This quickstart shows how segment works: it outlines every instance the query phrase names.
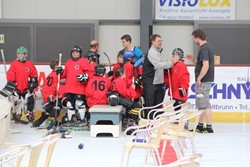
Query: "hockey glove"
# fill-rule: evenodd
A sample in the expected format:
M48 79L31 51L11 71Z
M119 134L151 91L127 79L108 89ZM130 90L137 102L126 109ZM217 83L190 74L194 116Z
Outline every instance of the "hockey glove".
M134 81L134 85L137 87L141 84L142 80L142 77L139 73L137 77L138 78Z
M15 82L7 81L7 83L3 89L1 91L0 89L0 94L5 97L7 97L13 93L15 89L16 85Z
M179 92L181 97L184 97L186 94L187 93L185 88L181 87L179 87Z
M108 77L114 76L113 75L113 71L109 71L108 73Z
M87 82L88 80L88 74L86 73L84 74L78 74L77 77L78 81L81 82Z
M31 94L34 90L34 88L35 90L38 85L38 81L36 77L34 77L30 78L30 81L28 83L28 89Z
M57 75L62 74L64 70L63 70L62 66L58 67L57 66L56 73Z

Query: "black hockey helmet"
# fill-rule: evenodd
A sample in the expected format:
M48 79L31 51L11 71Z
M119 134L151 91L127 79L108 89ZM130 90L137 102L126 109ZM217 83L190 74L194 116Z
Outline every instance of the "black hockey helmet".
M110 106L117 106L119 103L119 94L115 92L109 92L108 95L108 102Z
M184 58L184 54L183 50L179 48L175 48L172 53L172 55L178 55L179 56L179 60L182 60Z
M90 51L84 56L90 61L96 62L97 57L95 53L91 51Z
M97 65L96 65L94 69L95 71L95 75L100 76L104 76L106 71L106 69L104 65L100 64L99 64Z
M82 50L80 46L74 46L71 51L71 56L74 60L77 59L76 60L80 58L82 54ZM73 58L72 53L75 52L79 52L80 53L80 57L79 58Z

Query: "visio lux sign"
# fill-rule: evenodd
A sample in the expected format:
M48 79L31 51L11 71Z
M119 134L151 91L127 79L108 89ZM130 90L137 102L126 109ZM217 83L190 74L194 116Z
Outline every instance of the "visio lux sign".
M155 9L155 19L166 20L234 20L235 18L235 0L156 0Z
M193 7L199 5L197 6L204 7L218 7L216 6L225 7L230 7L231 5L231 4L230 0L159 0L160 4L160 6L164 6L166 4L169 6L176 6L174 7L183 6L188 6Z

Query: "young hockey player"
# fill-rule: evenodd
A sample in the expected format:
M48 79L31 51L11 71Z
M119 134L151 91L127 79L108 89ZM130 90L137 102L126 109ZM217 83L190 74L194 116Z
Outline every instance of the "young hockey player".
M140 48L136 47L131 44L132 40L131 36L127 34L126 34L121 37L122 45L124 49L124 52L129 51L133 52L134 54L134 62L137 62L142 56L142 52ZM138 74L142 75L142 69L143 71L142 64L143 63L139 63L137 66L136 68L135 66L134 73L134 78L137 79Z
M111 86L111 82L108 78L104 77L105 75L106 69L104 65L100 64L95 66L95 72L93 78L91 78L88 82L86 90L87 102L87 104L89 108L96 104L108 104L107 97L108 91L109 91Z
M35 103L34 96L34 91L35 89L38 85L38 81L37 79L38 75L37 70L34 65L31 61L27 60L28 50L24 47L22 46L17 49L17 59L14 60L11 64L9 70L8 70L6 75L8 83L6 84L7 88L10 83L15 87L14 94L15 97L16 95L15 107L16 111L14 111L13 115L13 119L17 122L25 124L29 123L25 120L21 120L21 114L22 106L24 106L28 113L28 119L31 123L33 121L34 117L33 111ZM6 91L1 91L1 94L6 96L6 97L11 94L5 94L4 92Z
M47 77L42 86L42 93L43 101L45 105L44 108L45 110L42 114L40 118L33 122L33 127L39 127L49 116L48 124L47 122L46 128L49 130L54 126L56 122L56 118L59 114L60 111L62 107L61 103L62 95L63 94L60 94L61 91L57 90L58 82L58 76L56 72L56 68L58 67L58 60L52 60L50 63L50 67L52 70L51 72ZM57 91L59 91L58 101L58 106L56 106ZM61 89L62 90L62 87L58 87Z
M142 76L134 71L136 71L136 68L134 66L136 54L132 51L125 51L124 54L124 64L123 68L125 69L126 73L126 80L128 85L131 86L133 82L135 86L136 95L137 95L134 100L137 102L139 101L139 99L142 95L142 87L141 89ZM135 76L136 75L138 76Z
M74 125L73 124L76 120L77 125L79 126L83 126L87 125L87 122L85 118L86 108L86 93L85 91L88 80L93 77L93 72L91 68L87 59L82 57L82 49L78 46L74 46L72 50L71 51L71 58L66 62L64 71L61 67L57 69L57 73L62 73L61 78L65 78L66 79L65 88L66 96L68 101L67 104L68 109L67 113L68 119L68 123L64 125L66 126ZM76 113L76 109L77 110L79 117L80 121L79 122L76 118L75 121L74 122L73 115L77 114Z
M190 80L190 75L184 62L183 57L184 59L184 54L183 50L179 48L175 48L172 53L172 55L173 57L178 56L179 60L179 61L174 64L171 69L170 72L166 71L165 70L165 75L164 79L166 84L169 89L169 93L168 93L175 101L174 106L177 106L184 103L188 100L188 92ZM188 127L188 123L186 123L185 126L186 130ZM176 110L179 110L181 108L176 108ZM170 78L168 75L170 74Z
M138 111L134 109L142 108L141 107L141 105L133 101L133 100L136 96L135 87L135 85L129 86L126 81L125 78L126 78L126 74L124 68L118 68L117 70L116 68L115 74L117 78L112 81L111 88L112 94L115 93L117 93L118 94L119 104L123 105L126 108L126 112L123 121L123 129L124 131L127 127L137 125L138 117Z
M125 51L124 54L124 63L123 67L126 72L126 76L125 78L128 85L128 86L132 86L133 80L134 71L134 67L132 63L133 63L134 55L135 54L131 51Z
M115 74L115 70L118 68L123 67L124 63L124 59L123 54L124 54L124 50L122 50L118 52L117 57L117 62L114 64L113 69L113 79L117 78L116 77Z

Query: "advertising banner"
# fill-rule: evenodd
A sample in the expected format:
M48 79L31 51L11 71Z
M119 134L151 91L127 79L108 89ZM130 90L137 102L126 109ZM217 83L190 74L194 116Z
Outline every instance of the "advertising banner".
M158 20L235 20L235 0L155 0L155 19Z
M227 112L250 112L250 67L229 67L215 66L215 82L211 85L210 98L210 102L212 106L212 111ZM190 79L189 98L188 100L191 104L191 110L196 111L195 100L195 85L194 66L188 66L188 70L190 74ZM51 71L49 65L35 65L38 71L39 77L38 76L39 85L42 85L44 80ZM5 73L3 65L0 65L0 90L4 87L7 82ZM7 69L10 67L7 65ZM1 98L3 98L0 94Z

